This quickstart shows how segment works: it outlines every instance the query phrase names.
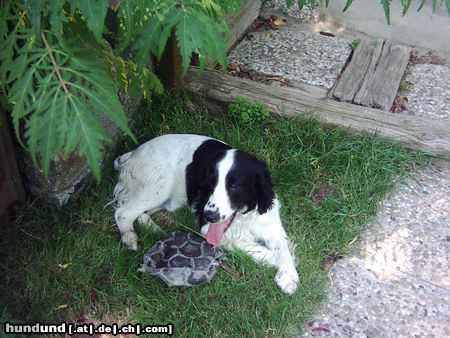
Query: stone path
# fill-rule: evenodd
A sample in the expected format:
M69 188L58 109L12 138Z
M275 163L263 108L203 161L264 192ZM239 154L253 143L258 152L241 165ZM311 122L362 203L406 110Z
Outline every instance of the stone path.
M381 203L375 222L368 226L368 231L354 244L353 255L335 263L330 273L331 284L327 294L327 301L307 327L307 332L301 337L450 337L450 271L449 267L450 237L450 164L443 162L421 170L412 178L405 182L399 183L397 189Z
M302 337L450 337L450 162L433 160L431 166L421 169L404 182L398 182L397 187L381 204L375 220L355 243L351 244L352 254L336 263L330 270L330 285L325 303L307 326ZM289 80L329 89L333 86L346 62L354 39L360 37L359 33L347 31L338 37L331 37L311 32L310 26L288 18L286 25L277 30L251 32L230 54L230 63L241 64L248 68L267 75L280 76ZM450 68L448 55L443 58L436 57L434 52L426 51L430 58L421 58L422 62L414 62L408 67L400 87L399 97L402 101L399 113L404 114L423 116L444 121L450 121ZM265 1L269 6L310 22L318 22L318 13L309 7L304 16L282 7L282 1Z

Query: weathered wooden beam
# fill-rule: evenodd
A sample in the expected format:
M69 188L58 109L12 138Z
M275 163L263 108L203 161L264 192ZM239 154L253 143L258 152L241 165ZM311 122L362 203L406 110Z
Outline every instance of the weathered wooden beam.
M374 134L403 144L409 148L422 151L431 154L450 158L450 121L432 120L417 116L399 115L371 108L325 99L311 97L295 88L270 86L249 80L229 76L213 70L207 70L200 75L196 69L190 69L185 78L184 87L186 91L195 96L204 97L209 106L218 109L224 108L230 103L234 102L237 96L244 96L265 103L273 114L314 118L323 123L345 128L352 132Z

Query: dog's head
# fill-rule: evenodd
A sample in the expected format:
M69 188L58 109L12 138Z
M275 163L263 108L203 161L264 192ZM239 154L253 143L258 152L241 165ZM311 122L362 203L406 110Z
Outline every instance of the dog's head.
M222 156L215 160L210 162L206 171L204 182L206 189L205 203L202 212L202 216L205 222L210 224L207 236L207 241L212 244L218 244L223 234L232 223L238 213L258 212L260 214L266 213L272 206L275 196L266 163L244 152L233 149L229 149L224 151Z

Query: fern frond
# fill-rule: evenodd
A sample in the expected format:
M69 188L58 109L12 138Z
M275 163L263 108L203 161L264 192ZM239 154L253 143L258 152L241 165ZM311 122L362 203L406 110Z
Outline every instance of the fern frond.
M99 121L100 116L105 116L132 138L132 134L127 125L127 120L121 104L117 96L117 90L107 65L99 61L95 49L83 47L81 38L76 45L73 39L60 44L60 38L49 31L42 31L40 41L28 37L24 45L22 39L10 40L17 57L11 60L9 66L13 71L7 74L1 73L2 78L7 80L5 84L10 101L13 105L12 118L16 134L30 152L33 160L47 175L51 160L60 155L75 151L81 156L85 157L97 180L100 178L100 162L103 143L109 138ZM21 35L27 32L33 37L32 29L23 29ZM21 125L24 125L25 133L21 136ZM8 55L2 58L8 60Z

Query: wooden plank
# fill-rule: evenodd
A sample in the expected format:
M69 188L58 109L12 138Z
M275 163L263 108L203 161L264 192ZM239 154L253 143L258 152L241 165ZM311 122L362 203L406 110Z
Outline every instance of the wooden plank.
M385 110L389 111L393 103L406 67L409 59L410 52L410 48L405 46L396 45L386 41L380 40L367 41L363 39L356 49L352 57L332 91L331 96L339 101L350 102L361 105Z
M230 28L231 33L229 41L227 47L227 52L239 41L242 36L251 26L255 20L259 15L262 3L262 0L247 0L242 6L239 13L236 17L231 17L227 19L228 24Z
M367 40L362 40L356 48L349 62L346 66L336 84L332 90L331 96L339 101L348 102L353 102L355 96L360 89L370 65L375 55L381 53L381 47L379 44L375 44Z
M21 177L16 158L15 150L8 124L5 112L0 108L0 233L7 224L9 224L10 219L20 207L26 204L26 196Z
M253 100L265 103L272 114L281 115L309 117L314 118L323 123L345 128L352 132L374 134L398 142L403 143L406 147L432 154L450 158L450 121L432 120L417 116L399 115L371 108L325 99L320 99L309 96L295 88L270 86L244 79L229 76L213 70L208 70L199 75L196 69L191 69L186 76L184 89L195 96L203 98L209 107L216 110L223 109L229 104L235 101L237 96L246 96Z
M405 46L395 45L387 41L381 42L381 54L374 53L372 61L368 69L363 82L353 101L354 103L362 105L386 110L390 110L395 98L400 82L402 78L408 62L410 53L410 48Z

